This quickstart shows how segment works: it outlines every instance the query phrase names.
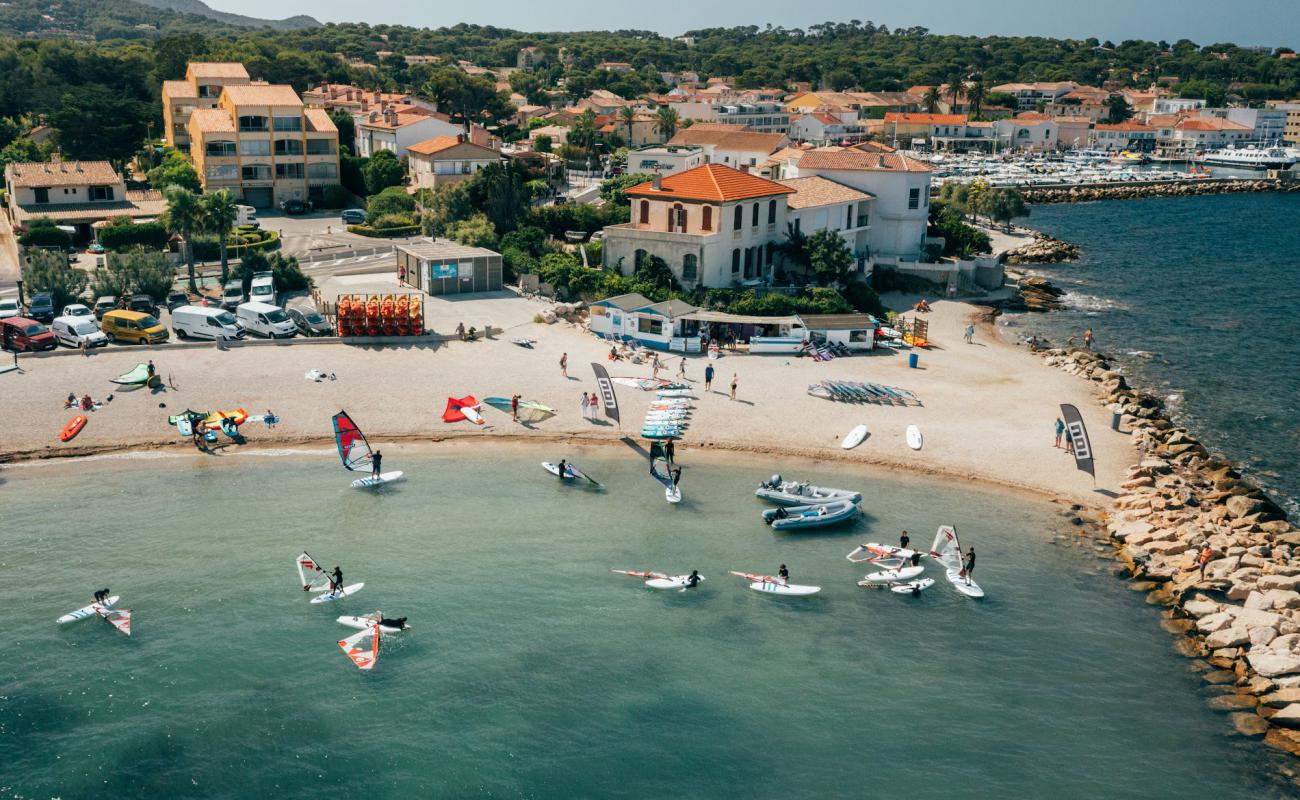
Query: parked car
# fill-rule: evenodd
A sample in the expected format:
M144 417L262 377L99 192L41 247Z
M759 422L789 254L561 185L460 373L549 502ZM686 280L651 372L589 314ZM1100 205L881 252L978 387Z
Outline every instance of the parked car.
M19 316L12 316L0 320L0 344L5 349L13 351L26 351L53 350L57 345L57 340L46 326L35 320Z
M108 342L106 335L102 332L92 317L88 315L79 316L61 316L56 318L51 325L51 331L59 343L71 348L79 348L83 342L89 347L105 346Z
M4 298L0 300L0 319L2 319L19 316L22 311L20 303L15 299Z
M291 307L287 309L287 313L301 335L310 337L317 336L327 336L334 335L334 329L316 309Z
M84 304L78 303L73 303L63 307L60 316L68 317L89 316L94 316L92 310Z
M144 294L135 294L130 299L126 310L135 311L157 317L159 313L159 309L155 301L150 295Z
M362 224L366 221L367 213L361 209L346 209L341 212L341 219L343 223L350 225Z
M110 311L116 308L118 299L116 296L99 296L96 300L93 306L93 313L97 320L101 320L105 312Z
M226 283L223 289L222 301L221 305L224 309L232 311L239 305L246 301L242 280L231 280Z
M183 291L173 291L168 293L165 303L169 313L179 307L189 305L188 295Z
M271 338L290 338L297 334L297 329L284 310L276 306L258 302L250 302L239 305L236 311L237 320L247 331L254 334Z
M27 316L41 322L48 323L53 320L55 311L53 303L53 298L51 294L46 292L41 292L32 295L28 303L28 309Z
M168 340L170 334L155 316L131 310L110 310L105 313L102 319L102 329L110 342L118 341L141 344L157 344Z
M312 205L309 201L305 201L296 199L288 199L280 202L279 207L286 215L299 215L308 213L312 211Z
M268 271L254 273L250 287L249 302L255 302L276 305L276 295L273 273Z
M194 338L221 339L242 339L245 335L245 330L230 311L222 309L186 305L174 309L171 314L173 330L180 339Z

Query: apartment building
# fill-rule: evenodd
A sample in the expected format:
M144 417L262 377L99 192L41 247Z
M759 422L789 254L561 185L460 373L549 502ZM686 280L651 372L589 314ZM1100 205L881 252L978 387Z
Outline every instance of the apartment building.
M757 103L722 104L716 107L718 123L746 127L759 132L785 134L789 132L790 124L790 114L779 103L771 102Z
M383 92L376 90L368 90L352 85L323 82L302 93L303 104L308 108L322 108L328 111L338 110L353 115L367 112L384 104L393 105L399 104L417 106L433 110L433 104L420 100L409 93Z
M765 161L770 154L789 144L787 137L780 133L754 131L731 125L712 123L693 125L676 133L668 145L691 145L703 148L706 163L721 164L745 171L751 170Z
M1050 104L1080 88L1079 84L1072 82L1037 82L1035 83L1011 83L998 85L991 88L989 93L1009 94L1016 98L1017 108L1023 111L1035 109L1039 103Z
M205 193L223 189L254 207L270 207L288 200L318 200L326 187L339 184L338 130L324 109L307 109L295 91L288 85L249 84L224 86L215 108L194 110L189 119L190 156L199 174Z
M1109 152L1131 151L1147 153L1155 151L1157 130L1148 125L1134 120L1130 120L1122 123L1115 124L1097 123L1092 132L1091 148Z
M1273 103L1271 107L1284 113L1283 141L1292 146L1300 146L1300 102Z
M253 83L243 64L226 62L195 62L188 65L184 79L163 81L161 95L164 123L164 138L168 146L184 150L189 144L188 122L195 110L216 108L224 86L247 85Z

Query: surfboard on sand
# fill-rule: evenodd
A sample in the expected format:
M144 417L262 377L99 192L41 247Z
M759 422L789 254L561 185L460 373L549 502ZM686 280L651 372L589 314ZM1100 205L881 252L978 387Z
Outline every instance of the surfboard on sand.
M906 438L908 446L912 449L919 450L923 447L924 440L921 432L918 426L910 424L906 430Z
M867 437L868 431L866 424L860 424L847 434L841 443L841 447L846 450L852 449L860 444Z

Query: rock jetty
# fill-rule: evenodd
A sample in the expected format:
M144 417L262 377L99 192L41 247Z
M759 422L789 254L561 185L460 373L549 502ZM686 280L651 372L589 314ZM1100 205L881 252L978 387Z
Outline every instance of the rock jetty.
M1015 294L1003 299L992 302L990 306L999 310L1017 312L1033 311L1044 312L1064 309L1064 304L1060 299L1066 292L1044 278L1035 276L1021 276L1017 281Z
M1300 191L1300 181L1259 178L1255 179L1205 179L1171 182L1146 182L1115 185L1103 185L1060 187L1025 187L1020 190L1028 203L1063 203L1086 202L1113 199L1132 199L1150 197L1176 197L1248 192Z
M1300 757L1300 532L1289 522L1283 510L1230 462L1213 455L1185 429L1168 420L1159 397L1132 388L1106 355L1084 350L1050 349L1041 353L1047 363L1094 382L1100 402L1119 416L1119 428L1133 433L1140 459L1128 471L1122 495L1114 501L1105 529L1128 573L1150 592L1150 600L1168 607L1165 627L1179 635L1177 650L1195 661L1206 684L1213 688L1212 707L1230 714L1227 727L1236 735L1260 739L1277 749Z
M1010 265L1023 264L1053 263L1079 259L1080 249L1074 245L1041 233L1035 233L1033 241L1005 252L1005 263Z

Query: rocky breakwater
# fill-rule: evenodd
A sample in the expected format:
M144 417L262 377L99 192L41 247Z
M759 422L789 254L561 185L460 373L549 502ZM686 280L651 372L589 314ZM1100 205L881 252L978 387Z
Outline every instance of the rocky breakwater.
M1113 185L1058 187L1028 187L1021 190L1025 200L1030 203L1069 203L1116 199L1133 199L1149 197L1177 197L1246 192L1300 191L1300 181L1284 181L1268 178L1254 179L1205 179L1171 182L1147 182Z
M1078 247L1069 243L1041 233L1035 233L1034 239L1030 242L1019 246L1005 252L1005 263L1012 265L1021 264L1058 263L1062 261L1078 259L1081 251Z
M1120 429L1132 431L1140 458L1129 470L1105 527L1126 569L1149 593L1150 601L1168 606L1166 627L1179 635L1178 649L1199 667L1212 707L1228 713L1234 733L1261 739L1275 748L1300 757L1300 531L1291 525L1282 509L1230 462L1214 456L1185 429L1170 422L1158 397L1131 388L1106 356L1088 351L1053 349L1042 354L1048 363L1095 382L1100 402L1120 416Z

